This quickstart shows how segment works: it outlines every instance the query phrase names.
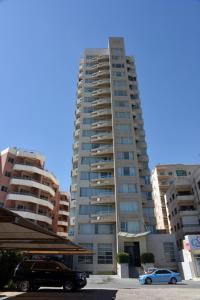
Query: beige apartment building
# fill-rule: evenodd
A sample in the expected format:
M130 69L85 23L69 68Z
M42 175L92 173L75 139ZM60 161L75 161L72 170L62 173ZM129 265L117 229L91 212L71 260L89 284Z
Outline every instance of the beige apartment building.
M94 273L117 272L116 253L124 251L129 253L131 257L131 264L130 273L134 271L134 267L140 267L140 254L147 251L146 235L150 232L154 232L155 228L154 207L151 194L150 171L148 165L147 145L145 139L144 125L141 106L134 57L126 55L123 38L109 38L108 48L102 49L86 49L82 59L80 60L74 130L73 158L70 211L70 224L69 235L71 239L81 245L94 251L94 256L82 257L76 257L74 263L80 269L90 271Z
M169 188L170 182L175 181L173 180L177 178L181 178L190 177L194 170L198 169L198 165L171 164L160 164L162 165L158 165L153 169L151 177L152 187L152 194L155 208L155 212L157 227L157 229L162 230L166 230L164 231L169 232L168 218L167 213L164 196Z
M45 228L54 232L63 237L67 237L68 227L69 205L69 194L65 192L60 191L58 181L51 171L45 170L45 159L43 155L34 151L19 149L14 147L12 148L8 148L0 152L0 206L4 207L37 224Z

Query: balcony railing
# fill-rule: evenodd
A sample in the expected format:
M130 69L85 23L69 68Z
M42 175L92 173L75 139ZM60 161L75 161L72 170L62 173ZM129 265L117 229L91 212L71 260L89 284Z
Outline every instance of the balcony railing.
M113 146L101 146L103 147L96 148L91 150L91 154L95 156L107 154L112 154L113 152Z
M104 116L111 115L112 114L111 109L98 109L100 110L96 110L91 113L92 117L95 117L96 118L100 116Z

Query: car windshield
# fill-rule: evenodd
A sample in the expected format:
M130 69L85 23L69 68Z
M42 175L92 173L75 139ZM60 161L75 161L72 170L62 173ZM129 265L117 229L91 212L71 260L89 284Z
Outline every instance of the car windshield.
M61 268L66 270L71 271L71 269L67 267L67 266L60 262L56 262Z

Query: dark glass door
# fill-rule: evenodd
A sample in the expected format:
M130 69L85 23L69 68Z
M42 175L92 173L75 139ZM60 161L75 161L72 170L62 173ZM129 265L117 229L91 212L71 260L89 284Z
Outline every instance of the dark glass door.
M124 252L128 253L130 257L129 268L129 277L138 277L138 275L139 275L137 270L136 267L140 267L141 266L140 255L140 247L139 242L125 242L124 245Z

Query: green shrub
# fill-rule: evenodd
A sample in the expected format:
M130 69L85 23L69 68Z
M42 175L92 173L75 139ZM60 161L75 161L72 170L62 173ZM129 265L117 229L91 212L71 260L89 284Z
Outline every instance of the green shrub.
M6 250L1 250L0 253L0 287L3 287L11 283L8 283L11 281L13 276L14 270L17 265L22 259L22 255L19 253L14 251Z
M148 263L154 263L155 261L153 253L147 252L148 253L143 253L141 256L141 261L143 264Z
M122 252L120 253L118 253L117 256L117 262L121 264L122 263L129 263L130 259L130 257L128 253Z

